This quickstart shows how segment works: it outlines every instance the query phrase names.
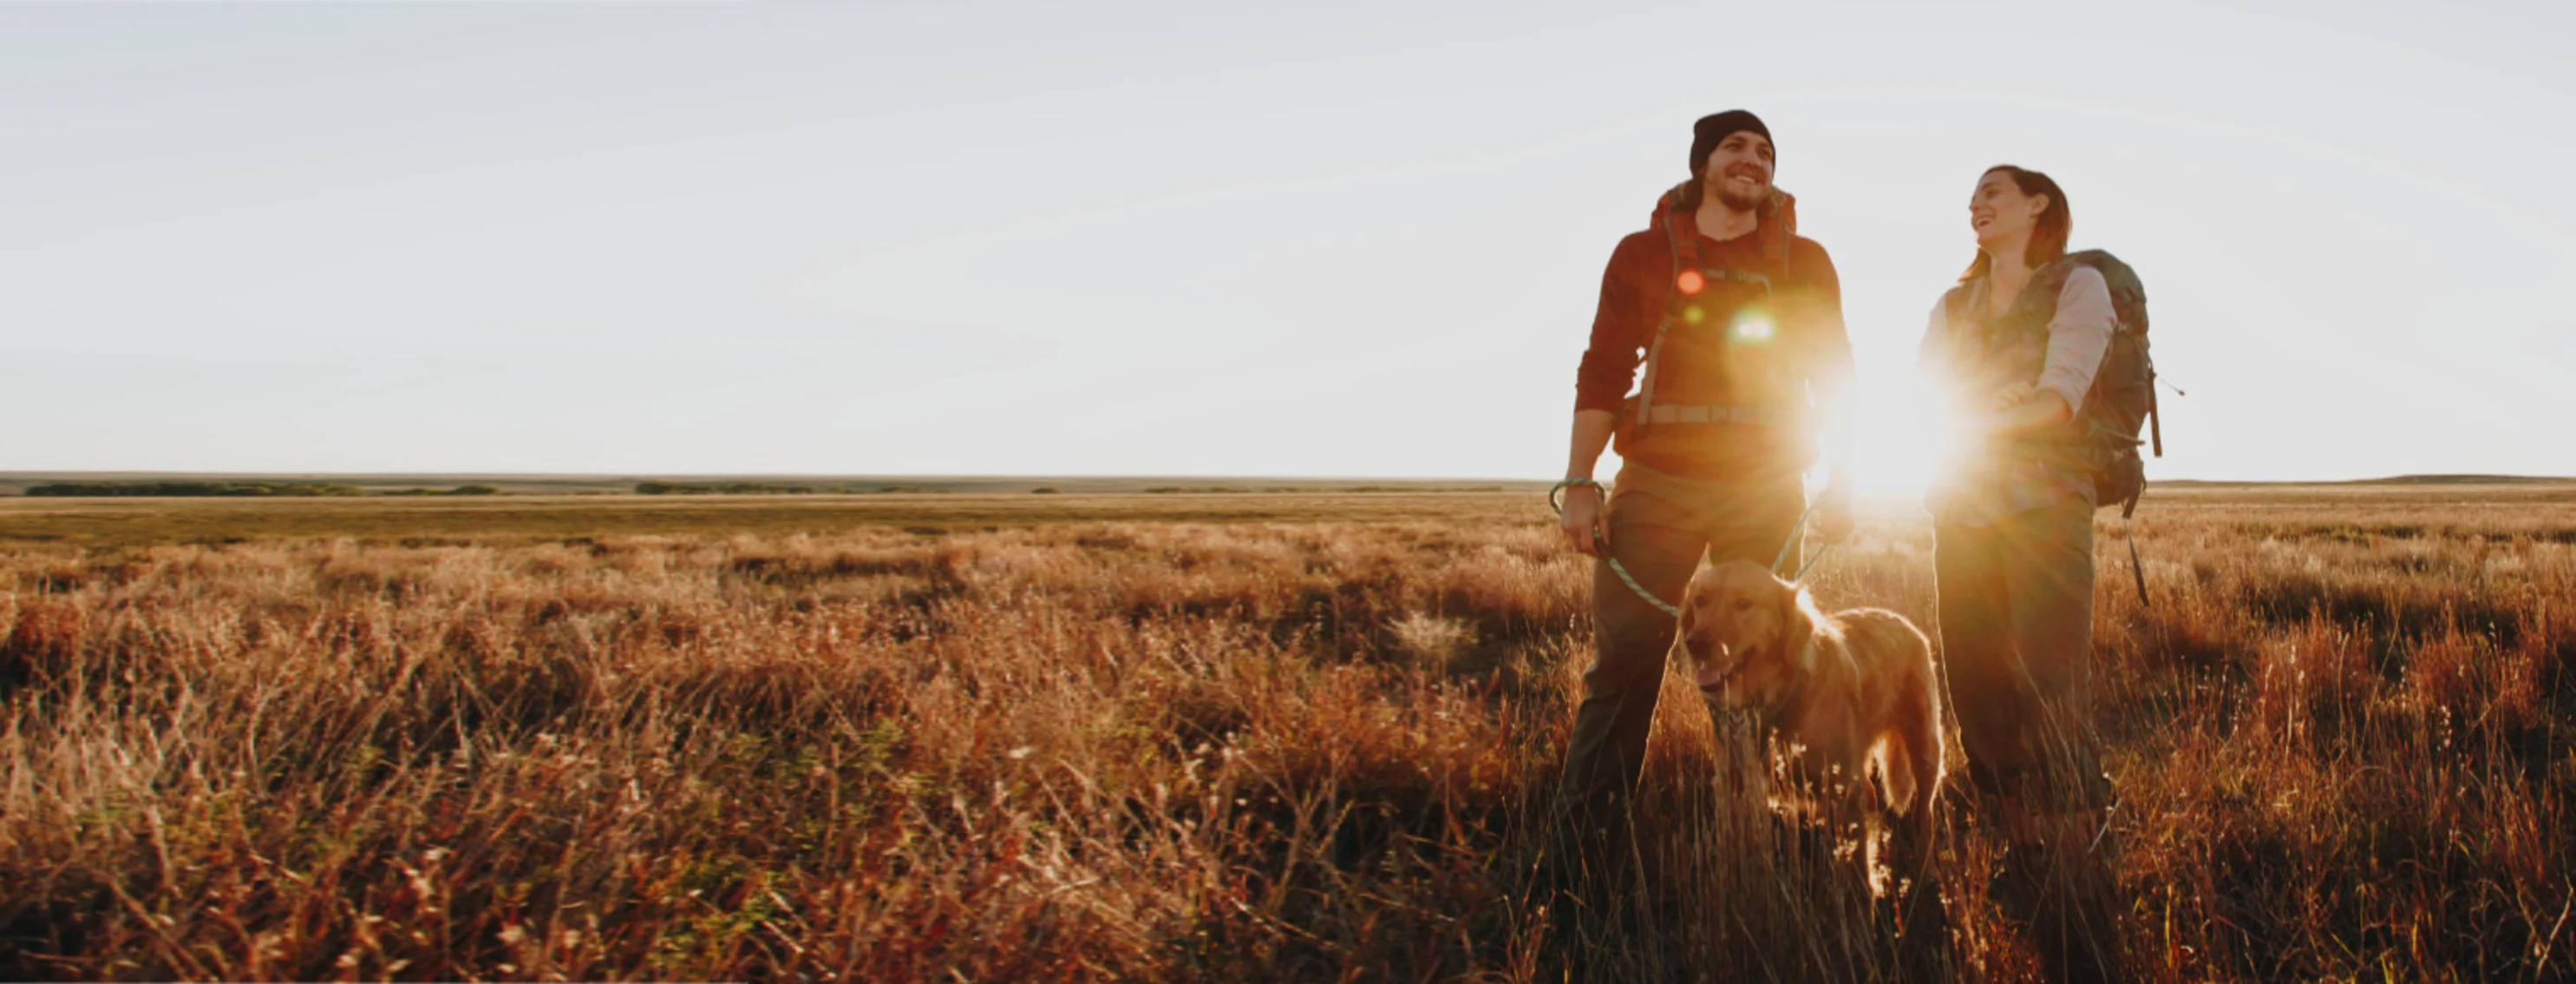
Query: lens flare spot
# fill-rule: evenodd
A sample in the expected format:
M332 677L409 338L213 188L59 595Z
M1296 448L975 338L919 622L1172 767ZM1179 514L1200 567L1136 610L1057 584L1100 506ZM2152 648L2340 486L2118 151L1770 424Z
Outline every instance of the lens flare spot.
M1686 270L1677 275L1676 287L1685 295L1694 295L1700 292L1705 286L1705 278L1701 273L1695 270Z
M1742 342L1761 343L1767 342L1773 338L1775 330L1770 320L1759 315L1749 314L1738 318L1730 328L1730 332L1735 339Z
M1687 324L1697 325L1705 319L1704 311L1698 305L1692 305L1685 308L1683 312L1683 318Z

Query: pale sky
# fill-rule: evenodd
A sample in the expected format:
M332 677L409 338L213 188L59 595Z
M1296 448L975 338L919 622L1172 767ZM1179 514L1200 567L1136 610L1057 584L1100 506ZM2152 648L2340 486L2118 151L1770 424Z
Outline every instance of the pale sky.
M2166 398L2164 477L2297 479L2462 471L2576 475L2576 183L2563 176L2576 143L2576 4L2050 4L1938 9L1924 4L1401 4L1397 3L0 3L0 387L19 412L0 436L0 469L1552 477L1560 468L1575 371L1610 248L1684 172L1691 120L1741 106L1768 120L1804 226L1837 260L1870 407L1891 418L1929 307L1973 254L1964 203L1981 170L2004 161L2051 172L2069 192L2077 245L2120 253L2149 286L2158 366L2190 396ZM1867 445L1891 463L1913 438L1888 424Z

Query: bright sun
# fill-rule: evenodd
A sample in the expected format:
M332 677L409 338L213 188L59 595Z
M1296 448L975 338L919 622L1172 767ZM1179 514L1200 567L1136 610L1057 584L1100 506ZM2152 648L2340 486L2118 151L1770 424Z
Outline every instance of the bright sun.
M1857 386L1845 411L1855 415L1854 447L1856 492L1865 498L1912 501L1919 498L1933 477L1947 465L1957 440L1946 416L1934 409L1936 402L1924 398L1917 383L1898 386Z
M1934 478L1952 466L1957 453L1969 443L1964 428L1939 401L1927 398L1921 379L1910 379L1898 385L1857 385L1840 411L1857 420L1852 435L1855 479L1854 490L1858 497L1884 504L1918 504ZM1830 470L1847 466L1825 454L1805 477L1812 493L1830 478Z

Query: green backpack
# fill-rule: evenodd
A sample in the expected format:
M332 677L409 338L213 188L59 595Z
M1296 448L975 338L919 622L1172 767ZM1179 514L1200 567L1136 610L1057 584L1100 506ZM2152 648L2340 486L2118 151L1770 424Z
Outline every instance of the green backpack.
M2104 251L2092 250L2071 254L2052 264L2046 296L2054 297L2065 276L2077 267L2091 267L2105 279L2118 323L2084 403L2086 443L2090 445L2098 503L2103 506L2120 503L2124 519L2133 513L2146 484L2140 436L2143 429L2157 458L2162 455L2154 366L2149 352L2147 299L2141 282L2131 267Z

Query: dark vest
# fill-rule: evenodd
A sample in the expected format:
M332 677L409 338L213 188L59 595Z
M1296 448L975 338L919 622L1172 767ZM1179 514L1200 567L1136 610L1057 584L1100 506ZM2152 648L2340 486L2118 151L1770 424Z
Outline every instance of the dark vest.
M2034 271L2030 281L2003 316L1989 316L1986 302L1992 279L1985 274L1952 288L1943 299L1951 367L1961 391L1985 395L2012 383L2034 383L2045 369L2049 330L2066 277L2081 264L2065 258ZM2016 439L1996 451L2007 454L2036 454L2090 467L2084 439L2087 429L2082 407L2067 422Z

